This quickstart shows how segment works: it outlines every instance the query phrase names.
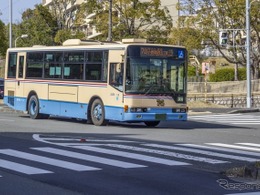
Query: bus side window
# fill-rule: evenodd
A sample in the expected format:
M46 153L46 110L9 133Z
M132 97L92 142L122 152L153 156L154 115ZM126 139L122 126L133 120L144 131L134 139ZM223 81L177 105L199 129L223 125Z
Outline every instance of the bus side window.
M83 79L83 64L65 64L64 69L64 79L75 79L80 80L78 79Z
M8 69L7 77L9 78L12 77L16 77L16 73L17 59L17 53L9 53Z
M18 78L23 78L24 68L24 56L19 56L19 65Z
M122 90L123 80L123 64L119 63L111 63L110 65L110 69L109 84L119 89L120 90Z
M87 64L86 67L86 80L101 80L101 64Z
M61 52L48 52L46 53L45 54L45 58L44 56L45 61L44 70L44 78L61 78L62 76L62 71L63 57L63 53Z

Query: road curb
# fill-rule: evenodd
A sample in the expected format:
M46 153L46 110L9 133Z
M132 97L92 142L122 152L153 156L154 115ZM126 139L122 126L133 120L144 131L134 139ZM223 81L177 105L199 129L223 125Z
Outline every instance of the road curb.
M248 109L234 110L226 113L230 114L243 113L257 112L260 112L260 109L256 108L258 109Z

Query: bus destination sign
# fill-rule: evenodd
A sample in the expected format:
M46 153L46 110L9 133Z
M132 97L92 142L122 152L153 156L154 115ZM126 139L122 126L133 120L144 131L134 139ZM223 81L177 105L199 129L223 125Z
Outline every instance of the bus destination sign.
M140 56L145 57L174 57L174 50L171 48L166 48L150 47L141 47L140 50Z

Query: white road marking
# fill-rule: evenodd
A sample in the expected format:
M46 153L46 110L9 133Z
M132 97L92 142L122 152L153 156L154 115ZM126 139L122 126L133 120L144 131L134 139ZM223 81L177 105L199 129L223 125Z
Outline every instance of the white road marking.
M195 116L191 116L188 118L194 121L198 120L201 121L213 122L222 123L226 124L226 123L230 124L239 125L259 125L260 123L260 117L258 116L247 115L237 114L221 114L217 115L205 115Z
M46 170L33 167L17 163L1 159L0 160L0 167L10 170L26 174L31 175L36 174L40 174L53 173L53 172Z
M232 124L243 125L259 125L260 123L259 121L255 122L243 121L245 122L241 121L243 122L231 122Z
M7 119L2 119L4 118L1 119L0 117L0 121L1 121L14 122L16 120Z
M132 150L140 152L146 152L150 153L163 155L172 157L179 158L183 159L196 161L200 162L204 162L212 164L228 163L227 161L217 160L209 158L193 156L191 155L183 154L172 152L165 151L161 150L150 149L137 147L129 146L114 144L108 144L107 146L123 149ZM146 146L152 145L154 144L143 144Z
M226 194L227 195L259 195L260 193L260 191L256 192L252 192L240 193ZM250 184L249 183L249 185L250 185ZM253 184L252 183L252 185L253 185Z
M65 150L48 147L43 147L45 148L32 148L30 149L41 151L59 155L73 158L80 159L82 160L95 162L108 165L124 168L138 168L145 167L147 166L132 163L124 162L122 161L105 158L89 155L84 154L76 152L73 152Z
M250 143L237 143L235 144L243 145L256 147L260 147L260 144Z
M201 154L211 156L225 158L230 159L243 161L254 162L258 160L260 160L255 158L250 158L246 157L238 156L227 154L220 153L209 151L202 150L198 149L188 148L172 146L161 145L157 144L143 144L146 146L154 147L159 148L175 150L183 151L188 152Z
M53 138L47 137L41 139L44 139L42 140L57 141L77 141L79 142L83 140L81 139L85 139L86 142L103 142L101 143L108 142L113 142L117 143L115 142L124 143L136 143L136 141L119 140L99 140L95 139L83 138L59 138L51 137ZM67 143L70 144L74 144L72 143ZM73 143L76 144L80 144L78 143Z
M144 155L134 153L119 151L107 149L97 148L99 147L85 146L75 146L72 148L76 148L89 151L103 153L118 156L128 158L135 159L143 161L151 162L160 164L169 165L191 165L188 163L171 160L160 158Z
M76 171L84 171L101 170L98 168L92 167L74 163L69 162L46 157L41 156L23 152L15 150L9 149L1 149L0 152L2 154L24 159L42 163L51 165L59 167Z
M256 148L243 146L233 145L229 144L215 143L207 143L205 144L210 145L222 147L231 148L244 150L248 150L260 152L260 148Z
M178 145L188 147L196 148L207 149L212 150L225 152L229 152L238 154L242 154L247 155L260 157L260 153L247 151L234 149L227 148L223 148L211 146L205 146L193 144L175 144Z
M193 119L197 118L201 118L205 119L212 118L216 119L217 118L227 118L228 116L228 118L232 117L236 116L234 117L240 116L244 116L241 114L220 114L216 115L206 115L192 116L188 117Z

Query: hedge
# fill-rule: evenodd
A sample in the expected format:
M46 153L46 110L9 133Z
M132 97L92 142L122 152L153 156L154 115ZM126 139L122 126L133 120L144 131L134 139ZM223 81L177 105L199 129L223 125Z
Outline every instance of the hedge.
M209 81L212 82L230 81L234 81L235 76L234 73L234 68L221 68L223 69L216 70L215 74L210 74L209 77ZM246 80L246 68L239 68L238 71L238 80Z

